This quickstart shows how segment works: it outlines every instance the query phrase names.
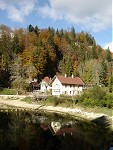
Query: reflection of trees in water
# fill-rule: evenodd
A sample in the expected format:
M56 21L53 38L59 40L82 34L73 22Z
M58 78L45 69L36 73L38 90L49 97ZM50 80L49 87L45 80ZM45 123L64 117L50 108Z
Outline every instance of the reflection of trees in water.
M45 114L34 112L31 113L22 111L23 112L12 112L8 114L6 113L0 113L0 149L3 150L44 150L42 149L51 150L70 150L68 149L75 150L99 150L103 147L107 150L111 139L112 133L110 130L109 126L104 126L102 129L102 126L98 126L96 121L96 125L94 120L92 121L93 123L75 119L66 116L62 116L55 114ZM59 129L59 133L57 133L53 135L50 129L50 127L51 121L55 121L58 122L58 121L62 124L61 131ZM1 123L1 119L2 121L4 123Z
M77 127L79 130L79 137L83 137L81 138L82 140L85 144L85 146L89 146L89 144L92 148L91 150L95 149L98 150L103 149L108 150L109 148L110 143L113 136L113 132L110 129L107 119L104 118L104 121L106 120L106 125L105 127L105 123L104 125L105 121L103 124L103 125L102 127L102 122L101 120L101 125L96 122L97 121L92 120L92 122L79 122L79 123ZM93 125L92 123L93 121Z

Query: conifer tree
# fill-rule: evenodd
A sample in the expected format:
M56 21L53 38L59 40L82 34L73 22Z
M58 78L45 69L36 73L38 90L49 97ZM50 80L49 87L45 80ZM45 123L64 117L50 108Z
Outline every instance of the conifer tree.
M76 33L74 27L71 28L71 33L72 39L75 39L76 35Z
M112 59L112 56L109 48L109 46L106 52L106 59L109 63Z
M30 24L28 28L29 33L30 32L33 32L34 31L34 27Z
M96 50L96 43L94 43L92 47L92 57L93 59L97 59L98 57Z
M107 65L104 59L101 63L101 67L100 76L100 84L106 86L108 85L108 72Z
M39 26L35 26L34 30L37 35L39 35L39 31L40 31L38 27Z
M56 31L56 35L60 38L60 34L58 28Z
M19 39L16 33L13 38L12 45L12 50L13 54L15 54L19 53L21 49L20 50Z

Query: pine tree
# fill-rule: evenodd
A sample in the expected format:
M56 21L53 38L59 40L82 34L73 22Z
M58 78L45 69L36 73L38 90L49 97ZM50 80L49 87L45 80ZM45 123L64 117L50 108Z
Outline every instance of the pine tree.
M39 26L35 26L34 30L37 35L39 35L39 31L40 31L38 27Z
M112 93L113 89L113 77L112 75L109 79L109 92Z
M100 78L100 84L106 86L108 85L108 72L107 65L104 59L101 64Z
M12 45L12 50L13 54L15 54L19 53L21 49L19 43L19 39L16 33L13 38Z
M72 39L75 39L76 35L76 33L74 27L71 28L71 33Z
M96 50L96 43L94 43L92 47L92 59L97 59L98 57Z
M30 24L28 28L29 33L30 32L33 32L34 31L34 27Z
M109 63L112 59L112 56L109 48L109 46L106 52L106 59Z
M56 31L56 35L60 38L60 34L58 28Z

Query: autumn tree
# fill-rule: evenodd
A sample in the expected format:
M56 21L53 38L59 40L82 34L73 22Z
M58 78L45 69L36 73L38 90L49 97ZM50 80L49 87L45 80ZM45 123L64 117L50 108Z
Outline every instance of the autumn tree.
M85 41L85 35L83 31L78 35L78 38L79 42L84 43Z
M36 68L37 78L40 80L43 76L45 69L45 67L47 59L47 53L44 48L45 47L37 47L37 48L33 53L33 61L32 61L35 68Z
M32 45L30 45L27 47L26 48L22 54L21 55L23 65L25 72L25 76L29 81L28 82L32 81L32 79L36 77L37 73L36 74L36 69L33 64L33 53L36 51L37 47Z

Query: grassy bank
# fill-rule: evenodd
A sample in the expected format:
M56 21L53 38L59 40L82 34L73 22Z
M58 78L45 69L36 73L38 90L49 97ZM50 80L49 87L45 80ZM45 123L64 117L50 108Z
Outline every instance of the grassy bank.
M0 88L0 95L16 95L17 93L15 89L2 88Z
M72 108L74 109L79 108L84 111L96 113L106 114L104 115L112 116L112 108L110 108L99 106L87 106L83 104L85 103L77 102L76 101L73 97L73 100L72 97L62 96L58 98L59 97L55 97L51 96L49 97L45 100L41 99L43 100L34 100L30 97L27 97L21 100L28 103L35 103L41 105L51 106L55 106L56 108L56 106L66 108Z

